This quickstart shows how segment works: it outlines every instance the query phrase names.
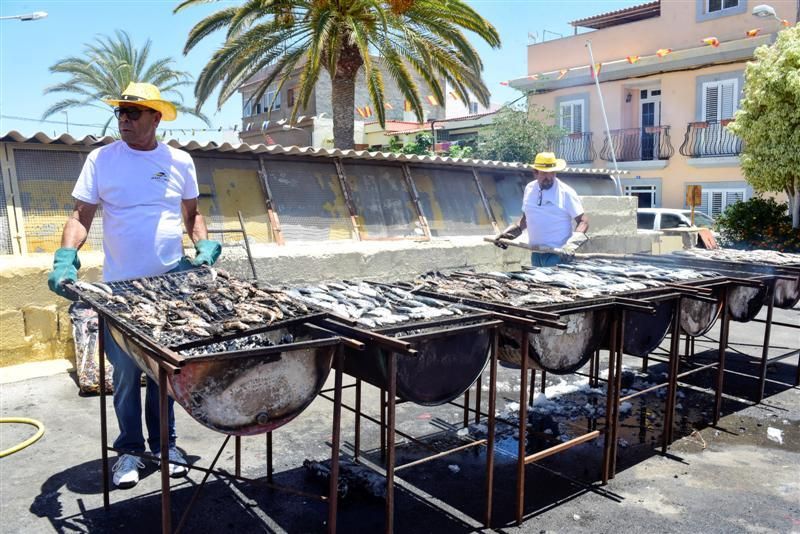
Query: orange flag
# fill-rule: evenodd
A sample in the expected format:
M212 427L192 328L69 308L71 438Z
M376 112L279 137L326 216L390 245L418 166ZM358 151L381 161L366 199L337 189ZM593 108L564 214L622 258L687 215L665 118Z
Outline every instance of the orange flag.
M371 117L373 113L371 107L368 105L367 105L363 107L364 111L365 117Z
M791 24L789 20L785 19L783 19L782 21L781 19L781 24L785 27L789 27Z
M359 115L363 118L367 118L366 117L365 111L362 108L358 107L356 107L356 110Z
M656 53L657 56L662 58L672 52L672 49L668 48L664 48L666 49L659 49Z
M601 63L595 63L594 68L591 73L592 78L594 78L598 77L601 71L602 65Z
M404 111L408 112L412 111L412 104L410 101L406 100L404 102Z
M568 71L568 69L561 69L559 72L559 77L558 75L557 80L559 80L563 78L567 75Z
M641 56L635 55L633 56L627 56L626 58L629 64L634 64L639 61L640 57Z
M389 110L393 110L394 109L392 104L388 102L385 102L384 105L385 109Z
M508 86L509 84L509 82L507 81L503 81L499 82L501 84L499 85Z
M759 34L760 30L760 28L754 28L756 29L752 29L746 32L746 36L749 38L755 37Z
M438 102L436 98L432 95L427 95L426 100L433 106L437 106L438 104Z
M709 45L716 48L720 45L720 41L715 37L707 37L702 40L703 44Z

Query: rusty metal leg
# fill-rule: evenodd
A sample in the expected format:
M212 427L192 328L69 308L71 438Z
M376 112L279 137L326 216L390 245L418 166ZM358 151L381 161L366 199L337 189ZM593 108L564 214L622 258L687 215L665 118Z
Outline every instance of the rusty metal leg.
M690 344L692 336L689 335L691 334L686 333L684 349L684 353L686 357L688 357L690 353Z
M160 428L160 446L161 456L160 469L161 473L162 529L162 533L171 533L171 512L169 470L169 445L168 412L167 373L163 367L159 366L159 394Z
M103 315L98 315L98 340L99 362L99 382L100 404L101 440L101 447L103 486L103 503L104 509L108 510L110 506L109 475L109 464L107 442L107 433L106 386L105 378L106 374L105 366L104 319Z
M273 435L272 431L266 432L267 473L267 480L271 483L273 480L273 474L274 470L273 459Z
M360 379L356 379L355 390L355 404L354 445L355 452L353 457L357 460L360 454L360 440L361 418L361 388L362 384Z
M536 369L531 367L530 380L530 384L528 390L529 394L528 395L528 404L533 406L535 390L536 374Z
M482 372L477 379L476 386L475 411L475 418L474 420L476 424L480 423L481 410L482 396Z
M234 459L235 463L235 476L240 478L241 474L241 437L237 435L234 440L235 445L234 450L235 448L235 455Z
M388 425L386 438L387 442L386 481L387 486L386 497L386 519L385 530L387 534L393 533L394 493L395 446L395 413L397 366L397 354L390 350L388 358L388 364L389 384L387 409L388 413Z
M763 400L765 387L770 340L771 328L774 303L774 292L775 284L773 283L768 285L768 292L767 294L768 304L762 352L762 356L760 364L759 382L756 397L756 402L759 403Z
M540 390L541 393L545 393L546 389L546 384L547 372L543 369L541 373L541 377Z
M381 460L385 465L386 457L386 391L381 387L380 398L380 456Z
M516 523L521 525L524 512L525 476L526 438L527 416L527 404L526 400L527 388L527 380L528 376L527 369L529 345L528 340L528 331L522 328L520 379L520 397L518 435L517 482Z
M668 380L667 395L665 401L665 409L662 433L662 454L666 454L668 446L672 441L674 422L674 414L676 405L680 355L680 341L681 301L679 297L676 309L671 326L671 331L670 350L668 364ZM687 334L685 348L688 353L689 341L689 337Z
M615 386L614 391L615 395L613 404L614 414L612 421L612 441L611 439L612 452L610 458L610 477L614 479L616 472L617 453L618 445L618 436L620 413L621 384L622 374L624 331L624 312L619 312L617 327L616 360Z
M463 401L463 410L462 414L463 418L462 425L465 429L469 424L469 415L470 393L470 388L466 388L468 389L464 392Z
M333 425L332 432L331 469L330 474L328 502L328 532L335 533L337 525L339 460L341 436L341 415L342 393L342 375L344 347L340 344L336 351L334 397Z
M490 371L489 382L488 417L487 425L488 429L486 457L486 509L484 525L487 529L490 528L492 518L493 498L494 452L495 440L496 381L497 377L498 339L498 333L496 328L492 330Z
M613 348L617 343L617 317L614 313L612 318L608 368L605 418L604 427L604 440L602 466L602 483L605 485L609 481L610 461L612 450L611 438L612 439L611 431L613 414L613 405L615 397L614 391L616 382L615 374L616 372L616 352Z
M718 424L722 408L722 397L724 385L724 377L726 353L728 342L728 336L730 317L728 310L728 286L723 290L722 307L722 317L719 343L718 364L713 421L714 427Z

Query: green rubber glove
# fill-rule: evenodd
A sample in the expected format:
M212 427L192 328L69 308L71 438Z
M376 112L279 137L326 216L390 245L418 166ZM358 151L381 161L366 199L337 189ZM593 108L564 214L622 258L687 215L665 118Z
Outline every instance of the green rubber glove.
M195 244L196 254L192 264L196 266L204 264L209 265L213 265L217 260L221 254L222 246L220 242L211 240L198 240Z
M63 297L74 301L74 295L66 291L63 285L66 282L76 282L78 270L81 265L77 255L78 251L77 248L64 247L57 250L54 256L53 268L48 277L48 285L50 290Z

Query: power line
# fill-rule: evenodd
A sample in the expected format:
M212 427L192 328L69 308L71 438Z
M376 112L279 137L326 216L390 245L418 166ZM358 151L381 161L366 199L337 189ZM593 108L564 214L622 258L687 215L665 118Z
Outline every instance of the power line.
M0 119L1 118L34 122L63 125L66 121L57 121L24 117L5 115L0 115ZM100 124L71 123L71 125L78 126L93 127L103 128L106 125Z
M226 127L220 126L218 127L204 128L191 127L187 128L160 128L163 132L171 134L179 132L183 134L191 132L193 134L197 132L211 132L238 131L238 124L232 127ZM6 115L2 114L0 118L17 120L42 123L64 125L65 121L58 121L25 117ZM78 126L100 128L106 127L106 124L98 124L76 123L70 122L70 126Z

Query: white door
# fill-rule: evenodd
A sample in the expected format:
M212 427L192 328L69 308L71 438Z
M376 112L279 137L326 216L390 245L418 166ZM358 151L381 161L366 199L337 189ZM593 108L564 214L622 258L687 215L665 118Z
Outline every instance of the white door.
M640 119L639 123L640 131L640 160L654 160L659 158L658 150L660 141L660 136L658 133L648 132L646 128L654 126L660 126L661 116L661 91L658 89L642 89L640 96Z

